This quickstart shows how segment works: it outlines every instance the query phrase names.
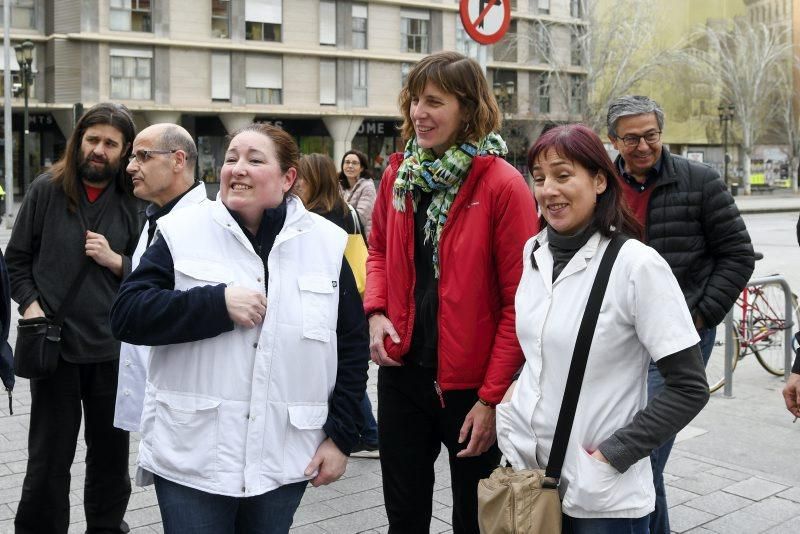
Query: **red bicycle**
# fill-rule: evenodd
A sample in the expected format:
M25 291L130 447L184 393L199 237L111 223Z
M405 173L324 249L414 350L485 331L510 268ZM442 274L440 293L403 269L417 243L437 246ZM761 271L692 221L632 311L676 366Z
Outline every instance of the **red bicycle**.
M783 376L785 365L785 333L787 329L798 330L799 320L797 296L791 293L791 313L787 318L783 286L776 281L767 283L745 287L733 307L733 347L731 365L734 370L740 360L752 353L765 370L776 376ZM714 349L706 369L710 392L716 391L724 385L725 326L724 322L718 326ZM756 252L756 259L764 258L762 254Z

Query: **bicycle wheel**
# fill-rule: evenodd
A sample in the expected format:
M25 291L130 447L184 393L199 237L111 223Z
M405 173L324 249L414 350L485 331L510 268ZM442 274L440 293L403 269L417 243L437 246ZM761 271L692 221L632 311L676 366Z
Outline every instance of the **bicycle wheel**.
M721 388L725 382L724 366L725 344L725 327L724 322L717 326L716 336L713 350L706 366L706 374L710 392L713 393ZM732 362L732 368L734 370L739 359L740 352L739 333L738 322L734 322ZM734 314L738 313L734 310ZM742 309L737 307L738 310Z
M777 376L783 376L785 365L785 333L787 329L793 331L799 329L797 295L791 294L791 315L788 319L785 312L784 291L779 283L769 283L764 285L751 288L753 297L752 306L748 311L746 330L750 348L764 369Z

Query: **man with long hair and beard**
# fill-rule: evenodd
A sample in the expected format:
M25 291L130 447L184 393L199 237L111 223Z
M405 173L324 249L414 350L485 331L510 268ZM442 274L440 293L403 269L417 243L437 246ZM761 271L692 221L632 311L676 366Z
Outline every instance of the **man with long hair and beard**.
M108 314L121 281L131 271L131 256L136 246L140 228L138 201L133 197L131 183L125 171L136 129L130 111L120 104L103 103L94 106L81 117L68 141L64 154L47 172L35 179L26 193L6 251L13 299L18 303L22 318L52 317L65 305L58 366L50 377L31 379L31 404L27 468L15 521L16 533L66 533L69 525L70 467L74 458L82 411L85 415L86 471L83 500L88 534L121 533L129 530L123 519L131 489L128 468L129 444L128 433L113 426L120 346L111 333ZM73 283L80 288L68 303L66 298Z

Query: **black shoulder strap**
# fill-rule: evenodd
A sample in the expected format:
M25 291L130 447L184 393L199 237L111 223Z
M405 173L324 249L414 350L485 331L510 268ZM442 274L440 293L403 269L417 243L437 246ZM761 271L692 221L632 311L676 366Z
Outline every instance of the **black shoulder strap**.
M601 306L606 290L611 270L621 247L627 238L619 234L614 234L605 251L596 275L580 325L572 358L565 390L560 410L545 476L557 482L560 476L575 415L590 348Z

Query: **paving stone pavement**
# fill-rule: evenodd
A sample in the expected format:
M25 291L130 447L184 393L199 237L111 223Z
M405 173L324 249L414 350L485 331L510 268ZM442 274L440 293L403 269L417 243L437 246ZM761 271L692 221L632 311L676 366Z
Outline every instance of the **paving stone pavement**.
M793 425L780 397L781 379L768 375L749 357L736 366L734 397L729 400L717 392L703 411L679 436L665 474L673 532L697 534L756 534L799 534L800 527L800 422ZM292 534L314 534L382 533L388 531L381 486L379 460L352 458L344 478L326 487L308 489L296 514ZM27 380L18 379L13 398L14 414L9 416L6 399L0 399L0 534L13 533L13 517L19 500L26 464L30 394ZM134 487L126 516L134 534L163 533L154 489ZM446 456L443 452L437 463L431 533L451 533L451 510L450 483ZM82 508L85 444L80 438L72 471L71 514L70 533L83 533L86 527ZM377 368L370 366L369 394L376 409ZM132 435L130 462L132 476L139 436ZM0 245L4 249L8 239L8 230L0 227ZM788 229L793 236L795 214ZM790 254L799 254L794 244ZM789 256L795 262L800 256Z

